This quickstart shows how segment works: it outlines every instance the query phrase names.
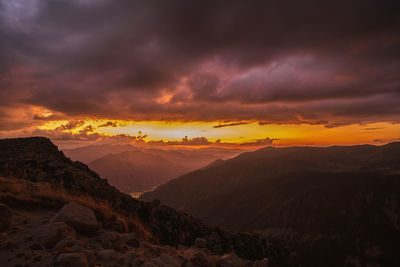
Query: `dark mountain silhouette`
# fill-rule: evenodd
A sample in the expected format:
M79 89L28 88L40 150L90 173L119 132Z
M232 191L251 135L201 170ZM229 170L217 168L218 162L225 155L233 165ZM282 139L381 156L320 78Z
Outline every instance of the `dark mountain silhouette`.
M183 174L190 170L186 168L169 161L159 156L148 153L138 150L128 151L117 154L110 154L95 160L89 163L88 166L102 176L108 179L109 183L121 191L128 193L146 191L166 182L171 179Z
M228 266L236 264L235 266L296 266L292 258L283 247L256 234L228 231L206 225L199 220L161 204L157 201L149 202L142 202L120 192L81 162L74 162L64 156L49 139L38 137L0 140L0 178L0 201L8 206L0 204L1 218L0 222L2 234L0 256L1 266L14 266L14 262L41 265L40 263L61 266L91 266L107 259L116 261L113 265L134 266L144 264L170 264L167 266ZM50 221L41 222L40 218L47 220L49 214L54 218ZM16 216L15 227L9 227L13 221L12 216ZM80 203L64 203L72 200Z
M138 148L131 145L112 145L106 144L102 145L94 145L73 149L63 150L71 159L84 162L93 170L100 174L102 177L107 178L111 185L115 186L123 192L138 195L168 181L185 173L207 165L218 159L233 157L243 151L238 149L230 150L231 149L216 148L186 149L185 148L164 150L152 148Z
M220 161L172 180L153 191L142 195L141 200L159 199L163 203L203 219L208 223L232 229L246 231L259 231L270 237L281 241L294 251L298 252L300 261L306 266L331 266L379 264L385 266L395 266L400 264L400 256L396 252L400 239L400 143L392 143L382 146L363 145L346 147L336 146L323 148L313 147L264 148L253 152L244 153L235 158L224 161Z

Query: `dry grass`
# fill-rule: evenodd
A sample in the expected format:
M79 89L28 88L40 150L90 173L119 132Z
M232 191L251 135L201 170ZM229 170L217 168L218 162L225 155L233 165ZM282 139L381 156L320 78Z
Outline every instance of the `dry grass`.
M85 195L71 195L62 188L57 187L48 183L35 183L22 179L18 179L4 178L0 177L0 200L11 200L20 203L26 203L30 206L41 206L58 208L67 203L73 201L89 208L93 210L97 217L101 217L103 223L110 225L117 222L127 230L136 232L147 239L154 239L148 229L147 230L135 215L129 217L119 214L112 209L110 204L105 200L93 199L92 197Z

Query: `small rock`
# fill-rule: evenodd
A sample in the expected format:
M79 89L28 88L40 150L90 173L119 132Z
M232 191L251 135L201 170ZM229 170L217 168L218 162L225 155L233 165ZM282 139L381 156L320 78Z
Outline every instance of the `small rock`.
M12 225L12 214L11 210L7 205L0 203L0 231L5 231L11 229Z
M122 219L118 218L116 218L115 221L112 222L110 226L112 230L116 231L120 233L126 233L128 229L128 227L126 223Z
M54 249L58 251L63 250L70 250L70 251L79 247L82 247L82 242L73 238L74 237L68 237L70 238L66 238L60 241L55 245Z
M179 261L175 258L167 254L161 254L160 256L152 260L151 262L155 263L156 266L161 266L178 267L182 265L182 261Z
M134 266L133 264L139 260L140 260L141 255L138 252L134 251L130 251L122 255L121 260L120 258L120 263L123 265L127 265L132 264Z
M270 262L268 258L263 258L265 259L255 261L253 265L253 267L268 267L270 266Z
M119 251L123 249L123 245L124 245L122 238L120 234L115 232L102 232L100 236L100 240L103 246L103 248L108 249L113 249Z
M206 248L207 244L207 240L206 240L202 238L196 238L195 243L195 247L200 248Z
M229 253L231 254L226 254L220 257L217 262L217 266L224 267L238 267L245 266L246 264L244 260L239 257L235 254L233 253Z
M107 249L99 251L97 255L97 259L103 261L109 261L113 260L117 258L118 254L115 250L111 249Z
M127 233L122 235L122 238L123 242L132 247L136 247L135 248L140 246L140 243L138 239L136 234L132 232L133 233Z
M188 267L191 266L211 267L212 265L204 253L195 253L187 265Z
M75 234L75 230L63 222L55 222L57 223L52 223L41 227L33 232L33 238L41 245L47 248L52 248L61 240L69 236L74 236Z
M56 260L56 266L63 267L87 267L89 266L86 255L83 253L63 253L58 256Z
M84 234L92 234L98 230L98 223L94 213L91 209L81 205L74 202L70 202L64 206L52 220L54 222L64 222L72 227L77 231Z

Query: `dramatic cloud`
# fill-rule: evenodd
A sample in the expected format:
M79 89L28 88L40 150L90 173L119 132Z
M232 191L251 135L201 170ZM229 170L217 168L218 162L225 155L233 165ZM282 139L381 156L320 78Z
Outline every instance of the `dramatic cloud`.
M244 121L258 121L262 124L320 124L328 127L377 122L400 122L400 21L398 1L278 1L187 1L75 0L67 1L45 0L0 0L0 131L9 131L39 125L42 121L59 119L106 118L111 122L98 127L115 127L113 119L203 121L226 121L220 127L239 125ZM82 138L92 138L91 129L86 129ZM206 140L195 140L200 143Z
M221 124L213 126L213 128L220 128L233 126L244 125L249 123L247 122L236 122L238 123L233 123Z

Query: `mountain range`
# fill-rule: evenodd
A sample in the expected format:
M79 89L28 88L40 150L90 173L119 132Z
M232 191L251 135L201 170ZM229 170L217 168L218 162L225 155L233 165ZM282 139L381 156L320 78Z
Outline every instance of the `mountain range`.
M395 266L400 264L400 256L395 251L400 238L400 143L391 143L383 146L362 145L358 146L307 147L264 148L253 152L244 153L232 159L220 161L172 180L154 190L143 195L140 199L147 201L157 199L164 204L186 212L202 219L211 224L241 231L257 231L273 239L281 242L298 254L299 261L305 266L331 266L379 264L383 266Z
M207 165L218 159L225 159L239 154L243 151L239 149L209 148L191 149L180 148L170 149L140 148L131 145L94 145L71 149L67 149L63 151L70 158L84 163L103 177L107 178L110 184L122 191L134 195L140 194L183 174L193 170Z

